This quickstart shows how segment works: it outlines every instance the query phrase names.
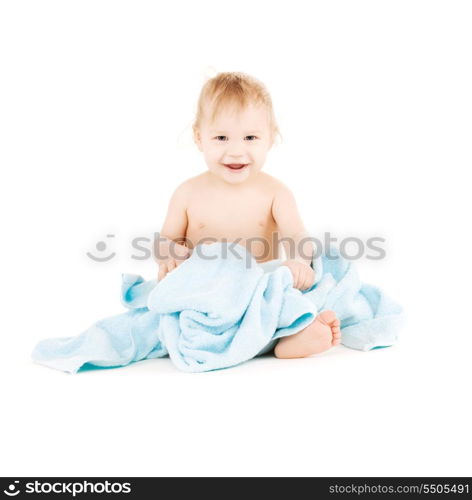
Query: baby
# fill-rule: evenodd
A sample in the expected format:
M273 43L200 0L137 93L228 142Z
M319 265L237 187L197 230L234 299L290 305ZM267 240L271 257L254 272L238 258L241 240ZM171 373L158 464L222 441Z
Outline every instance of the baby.
M259 263L279 258L278 234L288 257L281 265L289 267L293 277L293 286L300 290L307 290L314 284L315 276L312 266L313 247L298 211L294 195L281 181L261 171L278 131L269 94L262 83L247 74L230 72L219 74L205 83L200 94L193 130L194 141L203 154L208 170L181 183L171 197L166 217L160 233L160 240L157 259L159 267L158 280L162 279L191 255L196 245L211 241L237 242L245 247ZM333 311L326 310L320 313L311 324L296 334L281 338L275 346L274 353L277 358L298 358L320 353L340 343L340 323Z

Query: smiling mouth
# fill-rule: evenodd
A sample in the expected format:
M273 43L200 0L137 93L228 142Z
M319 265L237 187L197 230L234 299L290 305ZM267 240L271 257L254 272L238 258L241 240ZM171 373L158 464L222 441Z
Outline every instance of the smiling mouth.
M241 170L249 164L225 164L223 165L231 170L236 170L234 171Z

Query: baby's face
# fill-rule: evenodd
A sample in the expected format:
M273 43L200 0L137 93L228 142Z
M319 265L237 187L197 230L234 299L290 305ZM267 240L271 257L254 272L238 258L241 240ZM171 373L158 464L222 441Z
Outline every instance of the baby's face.
M273 139L269 125L268 115L265 108L251 104L243 110L237 111L228 109L221 112L215 119L214 123L209 123L208 116L204 117L200 130L195 131L195 141L204 157L210 171L224 181L231 184L240 184L255 176L262 168L265 162L266 156L272 145Z

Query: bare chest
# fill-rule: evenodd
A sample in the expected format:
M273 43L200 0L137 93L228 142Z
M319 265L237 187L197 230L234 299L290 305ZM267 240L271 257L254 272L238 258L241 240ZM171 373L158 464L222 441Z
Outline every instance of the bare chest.
M239 199L220 197L200 197L193 199L187 208L188 223L186 237L192 248L205 239L209 241L238 241L251 251L258 260L267 260L275 257L277 252L272 246L271 240L273 232L277 229L272 214L272 200L268 197L246 197ZM248 240L252 241L249 246Z

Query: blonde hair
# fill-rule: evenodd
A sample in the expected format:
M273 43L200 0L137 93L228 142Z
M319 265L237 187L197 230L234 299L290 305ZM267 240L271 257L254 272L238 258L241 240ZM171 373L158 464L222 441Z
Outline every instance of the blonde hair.
M240 72L221 72L206 81L201 90L198 101L196 114L194 122L192 126L194 132L200 128L203 119L209 107L212 111L209 118L211 123L225 107L235 106L239 110L243 109L250 104L261 105L265 107L268 113L269 124L274 140L277 135L281 136L274 114L271 97L267 89L264 84L255 78L247 74Z

